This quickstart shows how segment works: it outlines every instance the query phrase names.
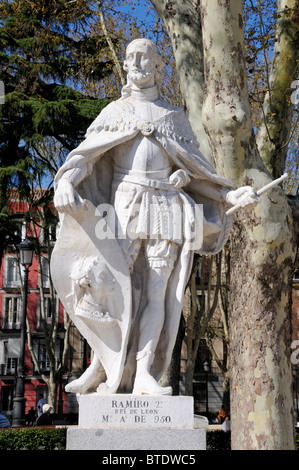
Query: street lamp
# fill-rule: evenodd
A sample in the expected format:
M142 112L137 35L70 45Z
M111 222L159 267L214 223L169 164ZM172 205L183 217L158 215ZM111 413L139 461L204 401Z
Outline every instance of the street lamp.
M206 379L206 414L210 413L209 412L208 394L208 380L209 364L206 360L203 365L204 371L205 371Z
M28 282L28 277L29 269L32 265L35 248L34 243L27 239L26 239L19 244L20 262L24 269L23 299L22 306L21 331L20 342L20 350L19 354L17 374L16 378L15 395L13 402L13 421L12 426L17 427L25 425L25 402L26 400L24 396L25 392L25 369L24 365L25 361L25 345L26 323L27 304Z

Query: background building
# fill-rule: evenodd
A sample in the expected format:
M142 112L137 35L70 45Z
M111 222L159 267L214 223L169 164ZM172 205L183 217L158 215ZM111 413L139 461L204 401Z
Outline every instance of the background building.
M41 375L49 376L50 362L46 346L46 337L55 324L56 339L53 347L55 366L58 370L63 355L65 330L64 325L64 309L58 298L52 299L49 271L49 249L53 248L56 238L56 227L47 227L50 232L46 234L42 222L36 218L34 232L27 216L30 211L30 204L19 200L17 191L12 191L9 210L15 223L16 230L12 237L8 240L1 260L0 277L0 411L8 416L12 416L14 391L20 347L22 303L22 284L23 270L19 262L19 254L16 242L23 240L27 237L32 239L38 247L39 256L35 254L29 273L28 288L27 313L31 334L31 342L30 346L37 360L38 368L33 360L26 337L25 358L25 381L26 415L32 407L36 410L38 400L42 393L46 404L49 398L49 392L48 387ZM73 373L81 373L88 365L89 349L74 326L70 324L69 331L68 359L58 387L56 413L70 413L78 411L73 397L63 392L64 385ZM49 209L54 211L53 207Z
M41 375L49 376L50 364L46 346L46 335L45 322L50 330L54 320L57 330L54 352L56 368L59 368L65 346L65 310L57 297L54 303L51 297L51 286L49 272L49 252L55 244L58 218L55 224L46 228L41 220L35 219L35 233L28 218L30 204L20 200L17 191L12 191L10 201L11 216L14 220L16 229L7 243L1 260L0 275L0 411L7 416L12 416L15 382L20 346L22 302L22 269L20 265L17 244L27 237L32 238L39 248L39 256L35 255L29 274L27 314L31 333L31 347L38 362L39 368L35 365L26 340L25 359L25 384L26 414L32 407L36 409L41 393L47 404L49 393L48 387ZM203 414L207 412L216 414L221 407L223 400L223 372L220 366L227 363L227 343L221 340L221 334L213 339L213 346L217 359L212 355L204 337L201 340L196 360L193 383L193 391L195 406L195 413ZM89 364L91 354L90 347L71 322L68 331L68 353L62 376L58 387L56 412L63 412L67 422L76 422L78 407L75 395L64 393L64 386L67 382L79 377ZM292 341L299 340L299 270L296 269L292 285L293 296L292 315ZM183 340L181 355L180 393L185 394L185 377L187 358L186 346ZM297 346L297 362L293 364L295 408L298 417L298 376L299 346ZM223 327L220 313L216 311L211 322L211 326L220 332ZM198 295L203 295L200 291L200 272L197 281ZM216 286L212 284L210 293L212 297ZM47 209L55 213L51 204Z

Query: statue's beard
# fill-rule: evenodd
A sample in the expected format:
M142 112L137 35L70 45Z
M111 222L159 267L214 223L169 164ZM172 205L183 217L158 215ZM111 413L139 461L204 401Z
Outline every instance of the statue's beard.
M137 85L142 83L146 80L148 80L152 75L153 77L154 72L149 72L143 73L139 71L131 71L128 73L128 77L132 82L137 84Z

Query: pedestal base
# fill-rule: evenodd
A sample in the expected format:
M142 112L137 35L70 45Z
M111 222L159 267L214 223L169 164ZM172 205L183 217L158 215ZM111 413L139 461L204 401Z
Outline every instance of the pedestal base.
M208 425L207 419L203 417L194 417L193 408L193 397L179 396L140 396L120 394L105 396L93 394L79 396L79 426L67 429L67 450L206 450L206 429Z
M109 450L113 451L134 450L143 450L186 451L191 450L195 451L202 450L206 450L206 429L142 429L138 428L132 429L102 429L77 427L67 429L67 450Z

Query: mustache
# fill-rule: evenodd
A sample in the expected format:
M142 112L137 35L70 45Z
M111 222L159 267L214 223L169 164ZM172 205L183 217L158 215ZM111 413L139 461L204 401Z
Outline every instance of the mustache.
M154 72L142 72L136 69L137 70L132 70L128 72L128 77L134 79L140 79L147 78L153 75Z

